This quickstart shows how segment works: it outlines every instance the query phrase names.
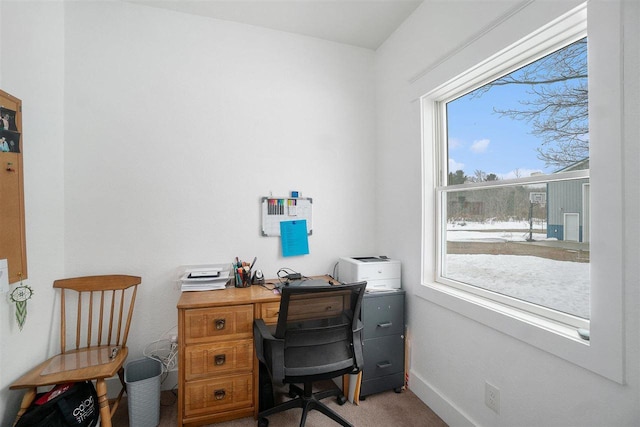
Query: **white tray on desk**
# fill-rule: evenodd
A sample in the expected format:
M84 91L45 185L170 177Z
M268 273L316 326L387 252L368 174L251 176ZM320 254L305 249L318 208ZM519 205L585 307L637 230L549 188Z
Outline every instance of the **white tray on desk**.
M213 283L221 281L226 281L230 278L230 273L227 269L226 271L220 271L218 276L190 277L192 271L186 271L181 278L182 283Z

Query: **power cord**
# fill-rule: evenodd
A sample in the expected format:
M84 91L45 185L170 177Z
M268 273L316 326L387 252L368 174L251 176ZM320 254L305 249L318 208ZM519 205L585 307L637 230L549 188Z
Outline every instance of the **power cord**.
M333 271L332 278L337 278L339 273L339 262L336 262L333 267Z
M284 267L279 269L277 273L278 278L281 284L293 280L307 279L307 277L296 271L292 269Z
M279 287L278 284L277 284L273 282L266 282L262 284L260 284L258 285L270 291L273 291Z
M167 373L171 370L177 366L178 347L177 340L172 342L172 339L161 339L148 344L143 351L144 356L158 361L162 364L163 372Z
M168 372L176 367L178 359L178 339L177 335L171 335L171 337L157 340L148 344L143 351L143 356L159 361L162 366L162 370L165 375L163 381L167 378ZM172 330L177 329L177 326L173 326L161 336L167 336Z

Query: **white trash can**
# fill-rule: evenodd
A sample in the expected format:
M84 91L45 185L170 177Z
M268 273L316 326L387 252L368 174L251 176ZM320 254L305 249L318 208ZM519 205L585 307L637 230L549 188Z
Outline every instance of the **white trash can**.
M129 421L130 427L158 427L160 419L160 391L162 368L162 364L157 360L148 358L128 362L125 366L125 380L127 392Z

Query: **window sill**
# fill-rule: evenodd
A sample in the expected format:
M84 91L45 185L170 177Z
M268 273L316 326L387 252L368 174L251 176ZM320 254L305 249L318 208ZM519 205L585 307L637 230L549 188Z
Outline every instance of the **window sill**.
M436 283L427 283L416 288L416 296L445 308L544 351L603 376L618 383L624 383L622 376L614 373L619 371L612 368L612 359L599 357L602 352L595 346L593 341L585 341L579 336L575 327L565 325L509 307L467 292Z
M531 332L540 330L545 334L553 334L559 338L572 341L581 346L589 346L589 342L581 339L575 327L567 325L508 306L499 303L468 292L437 283L429 283L419 288L417 295L429 301L449 309L514 337L531 336Z

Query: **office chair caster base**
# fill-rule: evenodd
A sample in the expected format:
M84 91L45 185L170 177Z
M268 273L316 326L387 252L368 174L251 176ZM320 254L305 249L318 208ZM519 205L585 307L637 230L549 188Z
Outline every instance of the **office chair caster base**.
M258 419L258 427L268 427L269 424L269 420L266 418L263 417Z
M347 398L342 394L336 397L338 398L336 399L337 403L341 406L345 404L347 402Z

